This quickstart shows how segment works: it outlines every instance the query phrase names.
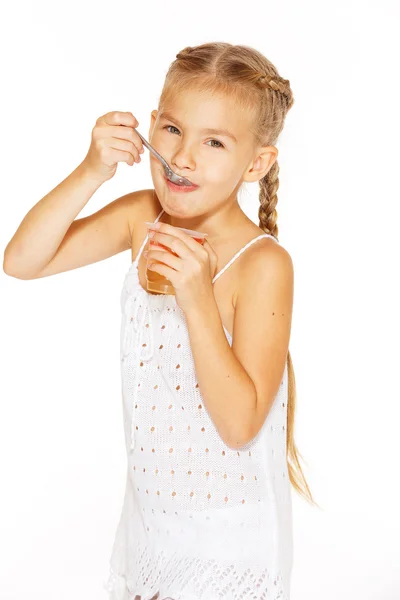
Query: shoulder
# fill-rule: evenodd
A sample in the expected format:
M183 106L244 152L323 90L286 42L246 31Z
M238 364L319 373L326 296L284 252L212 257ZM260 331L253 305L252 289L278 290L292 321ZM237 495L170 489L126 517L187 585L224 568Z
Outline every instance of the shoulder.
M285 288L287 293L292 294L294 282L294 267L291 255L285 248L270 237L266 237L255 241L243 254L240 264L237 290L236 293L236 303L239 298L245 298L254 295L263 295L271 291L271 287Z

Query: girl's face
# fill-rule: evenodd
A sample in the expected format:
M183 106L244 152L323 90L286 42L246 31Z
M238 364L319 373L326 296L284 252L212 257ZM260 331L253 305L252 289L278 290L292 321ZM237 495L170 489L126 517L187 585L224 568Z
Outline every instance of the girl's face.
M152 111L149 141L168 163L174 172L188 179L200 187L187 193L171 191L166 182L164 169L160 162L150 153L151 173L155 189L160 202L167 213L178 218L190 218L210 214L223 205L227 205L234 199L243 181L243 176L256 159L254 141L250 128L252 124L252 116L239 108L227 96L218 96L196 91L187 91L171 100L161 111Z

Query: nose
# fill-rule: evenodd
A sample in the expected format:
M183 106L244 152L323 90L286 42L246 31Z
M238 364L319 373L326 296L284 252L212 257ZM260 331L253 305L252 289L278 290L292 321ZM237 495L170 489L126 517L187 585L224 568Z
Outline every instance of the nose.
M178 148L173 152L171 160L171 165L174 170L176 169L180 172L185 169L193 170L195 167L195 162L192 151L190 150L189 145L184 143L180 143Z

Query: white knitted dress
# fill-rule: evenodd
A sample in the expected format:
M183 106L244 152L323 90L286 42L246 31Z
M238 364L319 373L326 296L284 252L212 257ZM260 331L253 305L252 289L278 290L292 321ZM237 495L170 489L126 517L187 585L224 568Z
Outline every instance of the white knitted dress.
M224 444L208 413L199 388L184 313L177 304L174 295L152 294L145 291L139 282L138 261L147 241L146 237L125 278L121 296L121 365L124 427L127 452L127 472L125 496L112 550L108 580L105 584L110 600L158 599L193 600L289 600L292 560L292 516L291 493L286 459L287 367L273 405L259 434L245 446L235 451ZM213 283L248 246L269 234L263 234L249 241L213 279ZM225 330L228 341L232 343L229 333Z

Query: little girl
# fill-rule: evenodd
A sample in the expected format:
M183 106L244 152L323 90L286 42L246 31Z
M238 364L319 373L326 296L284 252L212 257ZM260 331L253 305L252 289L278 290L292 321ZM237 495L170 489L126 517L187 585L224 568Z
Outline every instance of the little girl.
M96 120L89 152L77 169L29 211L5 251L4 271L23 280L42 277L86 265L131 248L132 263L126 275L121 293L121 374L127 463L126 490L112 552L107 588L111 600L220 600L289 600L292 562L292 535L291 484L307 499L313 501L300 466L293 438L295 389L289 346L293 299L293 267L289 253L278 243L276 219L278 170L276 142L294 98L288 81L279 76L276 68L255 49L223 43L210 43L183 49L169 67L157 110L152 112L149 140L176 173L192 181L192 188L178 189L167 182L162 164L150 154L150 161L154 190L141 190L123 196L89 217L74 219L101 184L114 176L119 161L133 165L144 149L135 128L139 125L132 113L111 112ZM259 227L242 212L237 197L242 183L260 182ZM175 294L156 294L146 290L146 267L171 281ZM181 228L208 233L203 246ZM148 238L146 222L154 222Z

